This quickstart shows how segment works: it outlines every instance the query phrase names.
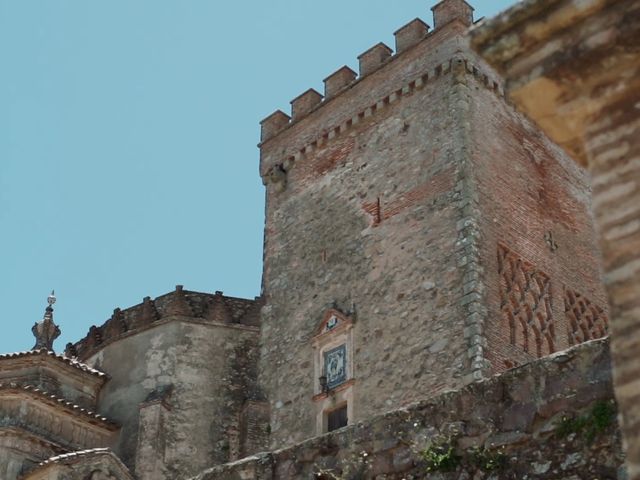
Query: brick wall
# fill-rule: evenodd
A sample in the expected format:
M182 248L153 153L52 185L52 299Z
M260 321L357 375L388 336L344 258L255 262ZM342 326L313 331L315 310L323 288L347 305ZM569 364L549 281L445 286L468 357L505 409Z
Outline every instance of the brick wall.
M608 327L608 307L600 270L600 257L592 212L588 174L525 118L516 112L501 98L471 82L467 86L471 100L473 169L480 194L480 242L482 246L481 260L487 287L487 303L492 321L487 323L487 356L494 372L499 372L537 357L565 349L576 343L603 336Z

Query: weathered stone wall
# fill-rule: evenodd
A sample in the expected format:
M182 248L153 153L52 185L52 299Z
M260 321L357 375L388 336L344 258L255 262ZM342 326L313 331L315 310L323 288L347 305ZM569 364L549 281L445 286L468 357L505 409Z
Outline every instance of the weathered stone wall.
M625 479L619 433L615 418L608 341L599 339L520 367L495 377L437 397L304 442L289 448L262 454L231 464L215 467L197 476L193 480L280 479L422 479L441 480L480 479L523 479L574 480L580 478ZM451 460L451 473L428 462L429 456L446 443L454 447L451 453L443 453L442 458Z
M0 477L4 480L16 480L23 473L37 465L43 460L59 453L61 450L52 444L47 444L43 442L38 438L18 429L1 428L0 437Z
M454 246L456 224L461 218L456 201L458 173L459 124L450 113L454 99L450 89L449 60L458 47L462 26L454 22L340 95L262 146L261 168L263 172L311 142L314 135L320 136L321 142L307 149L288 169L284 190L281 182L268 181L264 281L267 306L263 310L260 378L271 405L271 443L275 448L317 435L314 357L311 338L330 306L353 316L353 414L349 421L357 421L449 388L461 386L469 372L464 314L458 304L463 280ZM348 126L338 137L331 128L349 119ZM324 131L334 132L322 139Z
M241 413L247 400L261 400L255 386L258 327L220 322L210 319L171 314L170 308L169 313L149 327L105 344L88 359L87 363L109 374L111 378L102 391L99 403L99 411L123 425L122 433L114 450L140 480L180 479L195 473L208 465L225 462L238 457L241 448L238 433ZM140 433L144 444L140 445Z

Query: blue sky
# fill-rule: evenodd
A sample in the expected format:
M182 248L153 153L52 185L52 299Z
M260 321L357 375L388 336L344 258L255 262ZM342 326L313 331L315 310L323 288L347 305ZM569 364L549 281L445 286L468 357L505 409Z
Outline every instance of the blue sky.
M251 298L260 293L264 192L258 172L259 121L278 108L288 111L289 101L311 86L322 92L322 79L344 64L356 68L356 56L381 40L393 47L393 31L418 16L432 25L430 7L437 2L420 0L323 0L249 0L230 2L201 0L0 0L0 226L0 301L2 328L0 352L28 349L34 344L30 326L42 317L48 293L54 287L58 298L55 317L63 332L55 350L82 337L92 324L101 325L116 307L124 308L139 303L144 296L158 296L183 283L185 288ZM491 16L515 2L506 0L473 2L477 17Z

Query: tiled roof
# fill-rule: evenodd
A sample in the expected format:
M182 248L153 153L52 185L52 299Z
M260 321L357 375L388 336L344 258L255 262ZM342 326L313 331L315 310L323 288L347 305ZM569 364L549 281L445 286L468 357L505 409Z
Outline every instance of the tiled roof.
M51 457L41 462L36 467L21 478L26 480L34 473L51 465L62 464L67 464L74 463L79 460L85 458L99 456L106 456L110 457L121 467L123 471L130 475L130 473L128 469L116 455L108 448L93 448L95 449L90 449L72 452Z
M63 355L55 354L57 353L43 349L38 349L40 350L35 350L16 352L4 354L0 354L0 362L3 359L16 358L32 356L45 356L50 357L86 372L101 377L108 377L108 375L85 364L76 360Z
M38 397L52 405L59 405L71 410L76 413L92 420L97 420L105 424L111 429L117 428L119 426L107 418L99 414L68 401L55 395L53 395L41 389L28 385L21 385L14 383L0 383L0 392L4 390L11 390L21 392L26 392Z
M55 456L48 459L40 463L39 466L43 466L56 463L64 463L67 461L76 459L80 457L92 456L104 454L115 456L109 448L93 448L95 449L90 449L72 452Z

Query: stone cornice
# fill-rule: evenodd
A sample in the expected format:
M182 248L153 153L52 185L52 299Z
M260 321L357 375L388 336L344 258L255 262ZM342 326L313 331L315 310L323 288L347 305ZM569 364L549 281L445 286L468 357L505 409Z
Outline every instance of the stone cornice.
M224 296L221 291L212 294L183 290L182 286L177 286L175 291L161 296L153 300L147 296L142 303L124 310L115 309L111 318L101 326L92 326L86 337L74 344L68 344L65 352L67 356L86 360L100 351L109 344L161 325L175 321L211 326L250 332L259 332L259 313L262 303L259 297L253 300Z
M32 442L44 448L48 448L55 452L65 452L66 448L61 443L50 438L45 438L26 429L19 425L12 426L10 425L5 425L1 427L2 435L5 437L11 437L20 438L29 442Z
M174 322L180 322L211 327L227 329L231 330L248 332L258 334L260 331L260 327L237 324L228 324L221 322L209 321L199 318L186 316L174 315L158 320L151 324L146 325L135 330L124 333L116 337L111 337L90 350L88 350L81 355L84 360L88 359L99 352L104 348L112 344L146 331Z

